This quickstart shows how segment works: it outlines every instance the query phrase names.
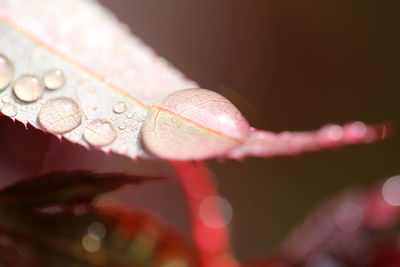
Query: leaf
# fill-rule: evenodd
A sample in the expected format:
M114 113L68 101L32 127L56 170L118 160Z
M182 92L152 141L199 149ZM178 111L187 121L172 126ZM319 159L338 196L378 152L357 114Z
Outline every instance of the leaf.
M26 124L31 124L86 147L90 144L107 152L111 151L134 158L140 157L147 158L154 156L166 159L199 160L215 157L241 159L247 156L266 157L294 154L326 148L376 140L382 137L371 128L364 126L325 127L316 132L275 134L250 128L247 122L230 102L217 94L206 90L192 90L193 94L183 99L178 90L197 87L195 83L186 79L135 37L106 10L95 1L85 0L34 1L24 0L5 0L0 3L0 52L9 58L15 67L15 78L28 74L41 77L54 68L60 69L66 77L66 84L58 90L47 90L37 103L26 103L35 95L27 86L27 82L14 81L14 94L10 93L11 85L0 94L6 100L1 112ZM145 152L139 140L141 136L146 147L153 155ZM164 106L170 99L173 105ZM144 131L140 131L146 117ZM165 130L156 130L156 124ZM188 116L181 114L190 109ZM20 90L27 98L20 96ZM150 145L154 138L156 144Z
M8 266L136 266L141 267L177 265L188 266L197 266L197 260L192 247L175 231L169 227L158 222L148 215L114 207L110 208L91 208L83 214L76 215L68 212L49 214L16 213L12 210L0 208L0 261Z
M92 207L92 200L100 194L114 190L125 184L142 182L145 178L120 175L98 175L82 173L55 173L46 175L10 186L0 192L0 261L10 266L72 266L125 266L163 266L167 264L187 264L184 266L198 266L194 248L178 233L163 223L157 221L149 215L125 208L120 203L116 205L108 200Z
M73 204L80 204L89 205L94 198L100 194L114 190L125 184L137 184L150 178L111 174L106 174L98 175L82 172L77 172L73 173L53 173L25 181L20 182L0 191L0 207L13 206L23 210L55 205L70 206Z
M397 180L392 183L380 183L371 187L363 188L357 188L349 190L326 202L314 210L297 226L293 229L275 252L264 260L248 267L267 266L309 266L351 266L389 266L389 262L399 262L400 254L398 248L394 247L394 243L400 235L400 213L399 206L389 203L388 199L399 201L398 188L399 176L394 176L392 180Z
M132 160L123 156L112 153L106 154L99 150L88 150L84 147L72 143L65 139L61 142L54 136L43 132L30 125L25 126L21 123L17 121L13 121L5 116L0 116L0 145L1 149L0 158L0 190L10 185L49 173L70 172L78 172L83 170L88 173L105 174L116 173L123 173L129 176L146 177L173 177L172 171L167 163L163 162L154 162L146 160Z
M134 158L144 154L138 143L138 133L149 106L170 93L181 88L194 87L195 83L184 79L180 73L168 65L163 59L158 57L138 39L130 34L126 27L118 22L114 16L94 1L74 0L76 1L63 0L59 1L43 0L36 2L25 0L8 0L0 2L0 52L10 59L15 69L15 78L28 74L42 77L48 70L56 68L62 70L66 78L66 83L62 88L55 90L47 90L37 103L27 103L19 100L11 91L12 84L1 93L0 97L9 97L19 112L13 117L27 125L27 123L39 128L38 117L40 108L46 100L58 97L67 97L75 100L79 105L84 115L81 124L71 132L61 135L66 139L88 147L82 136L85 127L94 120L101 119L111 122L118 135L114 143L102 147L102 151L112 151ZM113 113L113 106L120 102L127 104L127 111L122 114Z

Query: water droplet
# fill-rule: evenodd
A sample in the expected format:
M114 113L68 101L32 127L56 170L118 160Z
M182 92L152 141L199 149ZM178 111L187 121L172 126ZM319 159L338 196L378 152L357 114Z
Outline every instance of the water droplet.
M39 122L42 127L47 131L53 133L65 133L70 131L76 128L81 124L82 114L81 110L78 104L73 100L69 98L65 97L56 98L50 99L43 105L39 113Z
M39 99L43 94L45 90L45 88L43 84L36 76L32 75L24 75L20 77L14 82L13 89L15 94L21 101L28 102L33 102Z
M82 247L87 251L92 253L98 251L101 247L101 241L97 238L95 238L89 234L86 234L82 239Z
M16 107L12 104L7 103L7 104L4 105L1 110L1 113L9 117L13 117L17 115L18 112Z
M110 118L112 119L110 120L115 121L116 119L116 117L114 116Z
M250 127L248 123L237 108L228 100L222 96L212 91L204 89L184 89L173 93L154 105L149 111L141 128L141 140L145 149L154 155L162 158L182 160L195 159L203 159L223 155L234 148L240 146L248 137L250 133Z
M10 100L10 96L6 95L5 94L2 98L2 102L5 103L9 103L11 99Z
M110 122L101 119L97 119L90 122L85 129L83 135L85 140L91 145L97 147L108 145L112 143L116 138L117 134L114 128Z
M125 123L121 123L119 126L120 131L121 130L125 130L127 126L126 125Z
M103 224L102 224L98 222L93 222L95 223L91 223L88 228L88 234L92 236L93 238L102 239L104 238L106 233L106 229Z
M133 118L133 114L134 116L133 112L129 112L126 114L126 118L130 119Z
M113 108L113 111L118 114L124 113L126 111L127 107L127 105L123 102L122 101L117 103L116 103Z
M63 73L62 70L58 69L51 69L44 74L42 80L46 88L50 89L51 90L55 90L63 86L65 82L65 78Z
M0 90L2 90L6 88L11 82L13 78L14 74L14 68L12 64L9 60L9 59L2 55L0 55Z
M25 106L21 106L20 109L21 111L25 112L27 109L28 108L24 105Z

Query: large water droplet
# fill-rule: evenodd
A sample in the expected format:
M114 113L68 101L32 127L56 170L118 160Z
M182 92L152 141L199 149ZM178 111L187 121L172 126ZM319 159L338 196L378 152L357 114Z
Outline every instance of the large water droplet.
M32 75L24 75L20 77L14 82L13 88L15 95L21 100L25 102L33 102L39 99L43 94L45 90L45 88L43 84L36 76Z
M73 100L64 96L59 98L54 98L47 101L42 107L39 113L39 122L42 127L47 131L53 133L65 133L70 131L76 128L81 124L82 114L81 110L78 104Z
M85 140L91 145L97 147L108 145L112 143L116 138L117 134L114 128L111 123L105 120L100 119L96 119L89 123L85 129L83 135Z
M42 80L46 88L50 89L51 90L55 90L59 88L64 85L65 81L65 78L63 73L62 70L58 69L51 69L44 74Z
M121 101L121 102L116 103L113 108L113 111L116 113L120 114L125 112L127 108L126 104L125 103Z
M11 82L13 78L14 74L14 68L11 62L5 56L1 55L0 56L0 90L2 90L6 88Z
M173 93L151 107L141 128L141 140L144 148L149 152L160 158L182 160L199 159L206 159L211 157L223 155L234 148L239 146L247 139L250 134L250 127L248 123L237 108L228 100L224 97L212 91L204 89L184 89Z
M4 105L3 106L1 110L1 113L9 117L13 117L17 115L18 111L16 107L13 104L7 103Z

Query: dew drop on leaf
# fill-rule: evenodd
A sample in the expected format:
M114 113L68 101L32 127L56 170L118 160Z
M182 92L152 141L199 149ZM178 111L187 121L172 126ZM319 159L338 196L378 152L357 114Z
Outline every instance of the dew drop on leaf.
M13 117L17 115L18 112L16 107L15 106L15 105L8 103L7 103L2 107L1 112L1 113L9 117Z
M12 64L6 56L0 55L0 90L2 90L6 88L11 82L14 76L14 68Z
M185 89L176 92L168 96L158 103L154 105L148 113L141 129L142 141L145 148L151 153L159 157L164 158L181 160L192 159L198 159L198 160L221 155L242 144L250 133L250 126L237 108L228 100L224 97L212 91L204 89Z
M127 126L126 125L125 123L121 123L119 126L120 131L121 130L125 130Z
M39 122L42 128L49 132L54 133L65 133L70 131L78 127L81 123L82 116L82 112L78 104L73 100L69 98L65 97L60 97L47 100L43 105L39 113Z
M113 111L118 114L124 113L126 111L127 107L128 106L124 103L126 102L121 102L123 101L116 103L113 108Z
M2 98L2 102L5 103L9 103L10 101L11 100L9 95L4 95Z
M42 80L46 88L50 89L51 90L55 90L63 86L65 82L65 78L63 73L62 70L58 69L51 69L44 74Z
M131 119L133 118L134 113L133 112L129 112L126 114L126 118Z
M14 93L17 97L19 99L22 101L27 102L33 102L39 99L43 94L45 90L45 88L42 82L36 76L32 75L23 75L18 78L14 83L13 88Z
M114 128L111 123L105 120L101 119L97 119L92 121L88 124L84 130L83 135L85 140L91 145L97 147L99 147L111 144L116 138L117 134Z

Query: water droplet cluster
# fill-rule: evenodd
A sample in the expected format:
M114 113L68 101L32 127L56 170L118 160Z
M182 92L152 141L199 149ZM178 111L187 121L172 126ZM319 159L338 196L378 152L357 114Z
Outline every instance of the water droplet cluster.
M41 80L36 74L24 74L16 78L13 83L15 72L13 64L7 57L0 54L0 90L3 91L10 85L13 97L9 93L5 93L0 100L4 103L0 111L5 115L11 117L17 116L18 112L18 105L21 111L26 112L29 106L35 113L38 112L38 121L41 128L48 132L56 134L70 134L74 135L74 140L78 140L82 138L90 145L96 147L106 146L112 144L117 137L117 132L113 125L109 121L99 118L95 118L89 122L83 130L77 131L72 131L82 125L83 113L78 102L68 97L60 96L51 98L46 100L41 98L46 93L46 89L50 91L58 90L65 85L66 81L64 73L61 69L56 68L50 69L44 73ZM125 102L119 100L113 107L111 111L117 115L125 113L128 108ZM120 142L112 149L121 153L126 152L127 148L126 143ZM117 129L123 130L127 129L127 124L120 120ZM124 119L129 119L133 117L133 112L129 112ZM96 88L91 87L91 92L95 92ZM120 136L126 136L125 132Z

